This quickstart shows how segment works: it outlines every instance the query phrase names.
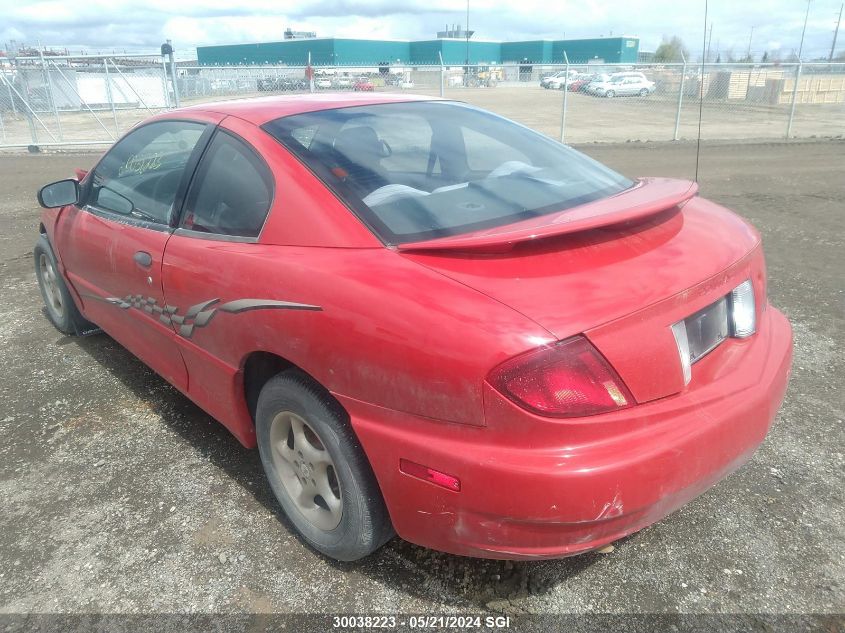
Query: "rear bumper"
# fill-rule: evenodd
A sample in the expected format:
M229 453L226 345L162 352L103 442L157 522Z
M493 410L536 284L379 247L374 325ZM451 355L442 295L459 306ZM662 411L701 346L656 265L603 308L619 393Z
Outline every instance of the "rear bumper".
M755 337L741 341L730 340L695 366L693 380L683 393L615 413L574 421L551 421L531 416L488 390L487 427L471 427L425 420L339 396L373 465L398 534L411 542L455 554L495 558L556 558L592 550L660 520L746 462L763 440L782 401L788 381L792 355L791 327L785 317L773 308L767 308ZM461 492L453 492L399 472L399 458L408 459L460 478Z

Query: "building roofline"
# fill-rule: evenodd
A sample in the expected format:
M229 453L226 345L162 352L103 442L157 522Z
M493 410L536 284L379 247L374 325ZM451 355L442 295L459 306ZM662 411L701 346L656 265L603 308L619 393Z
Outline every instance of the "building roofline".
M453 41L465 43L467 38L432 38L408 40L400 39L378 38L362 38L330 36L322 37L266 41L258 42L245 42L225 44L215 44L199 46L195 48L212 48L224 46L248 46L297 43L316 41L342 40L364 42L418 43ZM469 39L469 43L508 44L517 44L537 42L550 43L567 42L633 39L640 40L639 36L629 35L613 36L604 37L552 39L500 40Z

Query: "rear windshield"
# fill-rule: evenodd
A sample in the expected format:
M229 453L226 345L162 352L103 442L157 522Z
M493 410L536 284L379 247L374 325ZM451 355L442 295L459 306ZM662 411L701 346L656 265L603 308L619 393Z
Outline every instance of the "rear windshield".
M290 150L335 192L388 245L451 236L508 224L556 212L618 193L632 186L631 181L578 152L511 121L467 105L453 102L434 101L360 106L298 114L271 121L262 127Z

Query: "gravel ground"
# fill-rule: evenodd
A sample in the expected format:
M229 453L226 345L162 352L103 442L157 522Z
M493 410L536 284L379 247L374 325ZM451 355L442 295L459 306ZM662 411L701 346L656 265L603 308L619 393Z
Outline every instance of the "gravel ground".
M768 258L770 300L787 314L795 327L795 368L787 398L769 438L748 465L667 519L618 543L612 554L589 554L559 561L516 563L467 559L429 551L396 539L367 560L349 565L329 561L309 550L288 530L264 481L257 453L245 450L225 430L104 334L81 339L62 337L44 318L30 255L39 220L33 193L39 185L93 164L95 155L0 155L0 343L3 371L0 387L0 496L0 613L219 613L223 612L460 613L841 613L843 609L843 536L844 300L845 263L843 237L845 142L704 145L701 163L702 193L750 218L763 233ZM587 147L585 151L629 175L691 175L695 164L692 145L631 144Z

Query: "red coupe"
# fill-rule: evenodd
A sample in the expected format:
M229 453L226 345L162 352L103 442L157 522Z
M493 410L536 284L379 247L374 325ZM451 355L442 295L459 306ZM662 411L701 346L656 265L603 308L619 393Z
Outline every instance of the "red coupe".
M359 92L373 92L375 88L374 84L370 80L366 78L359 78L353 85L353 90Z
M735 213L697 196L695 183L657 178L628 179L564 145L491 113L457 102L383 94L326 94L208 103L157 115L125 134L87 174L45 186L38 194L44 211L33 257L49 320L66 335L101 328L232 431L243 445L258 448L270 485L286 514L307 542L330 557L351 561L371 553L395 534L415 543L457 554L498 558L557 558L597 548L661 519L747 461L765 436L786 391L792 349L790 324L768 301L760 235Z

